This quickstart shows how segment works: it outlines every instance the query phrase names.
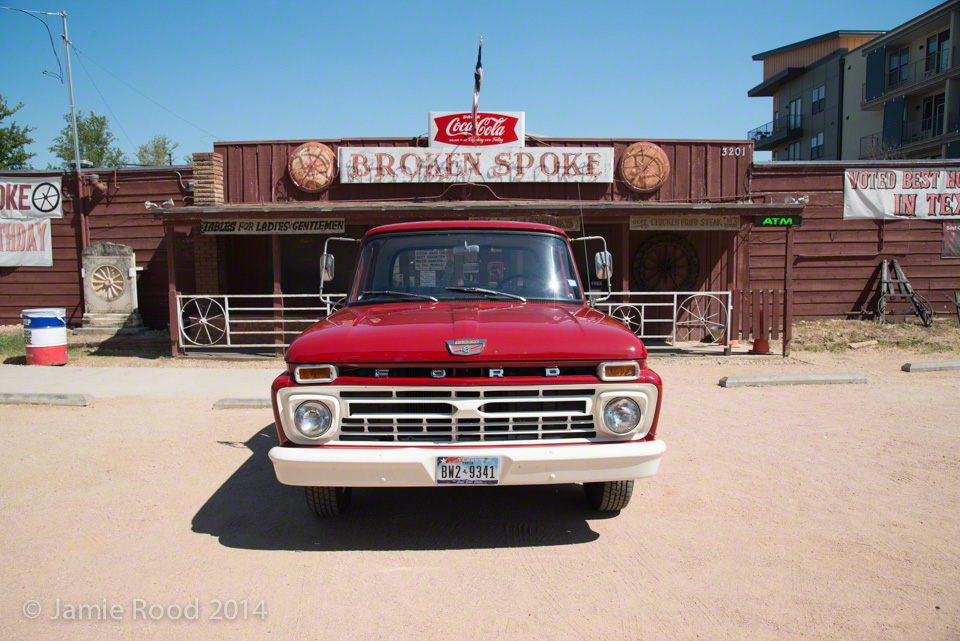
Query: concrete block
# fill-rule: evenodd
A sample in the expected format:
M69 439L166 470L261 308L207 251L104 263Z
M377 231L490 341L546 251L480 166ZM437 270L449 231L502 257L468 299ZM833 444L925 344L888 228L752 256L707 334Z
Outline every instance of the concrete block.
M743 387L769 386L806 385L857 384L863 384L867 382L867 378L863 374L853 373L844 373L842 374L801 374L779 375L741 376L728 376L720 379L719 385L726 388Z
M960 370L960 361L933 361L929 362L910 362L906 363L902 366L901 370L905 372L920 372L935 371Z
M270 398L224 398L214 402L213 409L257 409L272 408L272 404Z
M48 405L71 406L83 407L91 405L95 400L93 396L85 394L32 393L0 393L0 404L29 404Z
M856 342L848 344L849 348L854 349L860 349L865 347L874 346L879 344L879 340L865 340L867 341Z

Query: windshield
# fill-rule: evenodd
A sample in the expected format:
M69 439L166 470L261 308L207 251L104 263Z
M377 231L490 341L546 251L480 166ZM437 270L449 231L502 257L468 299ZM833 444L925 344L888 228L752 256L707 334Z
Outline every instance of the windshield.
M363 245L355 281L351 289L349 303L382 302L386 300L459 300L481 298L494 300L583 302L582 292L566 240L555 235L533 232L468 231L470 230L388 234L374 237Z

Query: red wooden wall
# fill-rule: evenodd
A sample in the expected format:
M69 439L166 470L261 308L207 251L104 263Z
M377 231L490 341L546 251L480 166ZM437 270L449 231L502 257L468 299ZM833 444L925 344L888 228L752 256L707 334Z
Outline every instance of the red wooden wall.
M185 181L191 177L191 168L126 169L115 172L100 169L96 171L108 188L105 195L79 199L76 177L63 174L64 218L52 221L53 267L0 267L0 324L20 324L20 310L33 307L62 307L67 310L68 324L80 324L83 312L80 252L82 247L80 210L86 211L90 242L102 241L119 243L134 247L138 267L144 267L138 278L138 294L141 313L146 324L160 328L168 322L167 303L166 253L162 223L143 206L145 201L161 203L171 197L177 206L183 206L188 192L182 190L175 171L179 171ZM178 283L188 293L194 284L192 237L184 236L177 240ZM58 175L32 173L28 175Z
M911 284L940 311L955 310L952 305L948 307L944 295L960 289L960 260L940 258L942 222L896 221L882 225L873 221L843 220L843 178L845 169L880 165L874 164L794 163L754 164L752 186L754 194L766 193L772 202L784 202L784 196L810 196L801 227L795 230L794 287L794 318L846 317L848 312L857 312L865 306L870 313L875 310L880 264L883 259L897 259ZM762 230L749 233L749 282L746 286L752 288L782 288L784 264L784 231ZM921 160L910 166L920 168L926 166Z
M286 171L289 154L304 141L232 142L215 143L213 150L224 158L224 196L227 203L266 203L300 201L408 198L446 194L449 199L484 200L500 197L517 199L622 200L680 201L684 202L731 201L746 195L748 188L748 172L752 158L752 144L744 141L705 141L651 140L664 149L671 165L671 173L663 187L655 194L638 194L628 189L619 182L594 184L489 184L490 189L466 185L424 184L341 185L337 179L331 188L317 194L308 194L297 189L289 180ZM614 147L616 163L625 149L639 139L603 139L540 138L528 141L528 146L583 147ZM336 151L339 147L409 147L426 145L426 138L400 138L362 139L320 140ZM723 149L739 148L744 155L723 155Z

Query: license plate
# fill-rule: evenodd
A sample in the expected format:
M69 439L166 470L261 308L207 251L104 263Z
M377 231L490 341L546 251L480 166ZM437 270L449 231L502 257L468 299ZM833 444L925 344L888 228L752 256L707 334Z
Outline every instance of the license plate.
M437 457L436 484L464 484L497 485L499 481L499 457Z

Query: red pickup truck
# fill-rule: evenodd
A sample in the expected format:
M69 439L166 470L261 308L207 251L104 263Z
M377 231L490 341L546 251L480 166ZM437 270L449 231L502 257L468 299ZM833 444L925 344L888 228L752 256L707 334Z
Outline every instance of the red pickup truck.
M280 443L269 452L279 482L306 487L307 504L319 516L338 516L347 509L353 487L492 485L583 483L588 501L597 510L617 511L628 505L635 480L656 474L665 444L655 438L662 396L661 379L646 366L646 349L640 340L619 322L593 308L584 292L567 234L553 226L517 222L451 221L392 224L370 230L361 241L358 265L342 307L300 335L286 352L287 370L272 384L272 401ZM612 258L605 250L595 255L596 275L609 282ZM324 280L333 279L333 256L325 252L320 261Z

